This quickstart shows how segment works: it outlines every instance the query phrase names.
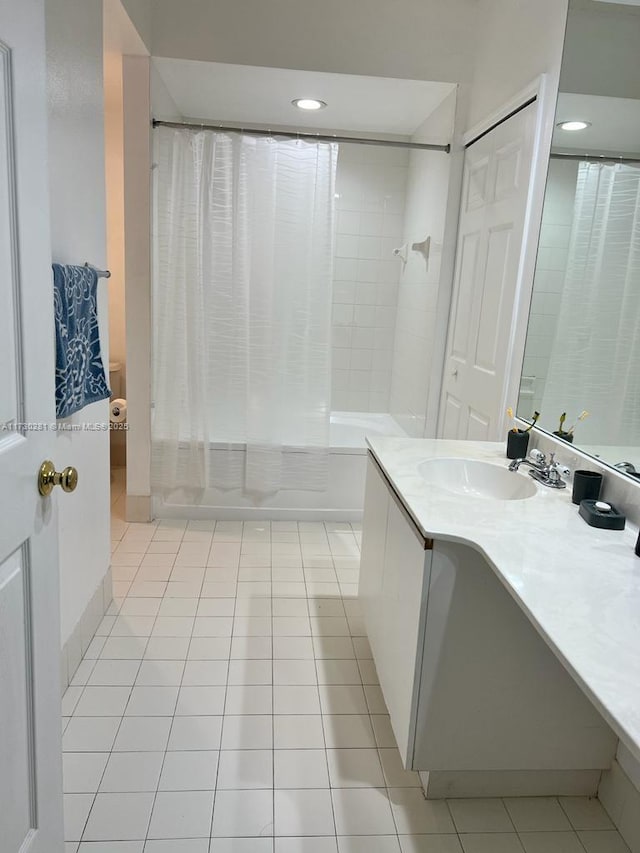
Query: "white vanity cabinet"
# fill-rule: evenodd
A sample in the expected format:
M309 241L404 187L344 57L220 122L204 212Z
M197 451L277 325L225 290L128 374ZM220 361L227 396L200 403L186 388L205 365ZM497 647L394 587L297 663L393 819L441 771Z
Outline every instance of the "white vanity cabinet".
M368 460L359 593L372 653L404 767L427 772L426 792L429 797L453 796L575 794L595 794L601 770L610 767L616 748L616 736L543 640L484 557L471 543L427 538L409 514L393 486L371 453Z
M363 531L362 560L359 593L365 616L367 630L381 686L389 712L392 726L405 767L412 767L420 674L426 615L426 603L431 566L431 545L417 530L375 463L370 456L368 463Z

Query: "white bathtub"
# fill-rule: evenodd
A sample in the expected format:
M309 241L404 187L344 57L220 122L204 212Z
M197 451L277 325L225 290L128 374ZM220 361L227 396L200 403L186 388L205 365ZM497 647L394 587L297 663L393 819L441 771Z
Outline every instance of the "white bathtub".
M382 413L343 412L337 411L330 414L330 443L332 451L351 453L359 450L361 454L366 454L366 446L365 439L367 435L376 436L402 436L406 434L390 414Z
M298 490L283 490L260 502L242 489L208 489L194 500L194 496L179 489L165 495L154 497L154 510L156 517L216 518L220 519L257 518L276 520L298 519L358 521L362 516L366 467L366 435L405 436L404 432L390 414L382 413L331 412L330 445L328 457L328 485L326 491ZM231 449L226 445L211 449L213 453L246 453L242 444L235 444Z

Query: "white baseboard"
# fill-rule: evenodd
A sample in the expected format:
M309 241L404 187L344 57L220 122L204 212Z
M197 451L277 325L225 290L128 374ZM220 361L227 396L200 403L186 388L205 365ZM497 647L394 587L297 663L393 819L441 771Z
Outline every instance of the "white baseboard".
M420 777L427 799L523 796L595 796L601 774L601 770L544 770L540 771L442 771L420 772Z
M151 496L141 495L128 495L126 497L126 508L125 513L127 522L142 523L150 522L153 518L152 507L152 500Z
M616 759L609 771L577 771L467 772L420 772L419 776L427 799L474 797L530 796L587 796L597 794L599 800L632 853L640 853L640 791Z
M80 619L69 637L62 647L61 652L61 694L66 690L91 642L100 623L112 600L112 575L111 568L109 568L87 605Z
M253 520L278 521L320 521L361 522L363 515L362 510L342 509L296 508L214 506L203 506L166 503L158 499L154 499L153 518L173 518L195 520L207 520L214 519L222 521Z
M640 853L640 792L616 760L613 764L611 770L603 772L597 796L632 853Z

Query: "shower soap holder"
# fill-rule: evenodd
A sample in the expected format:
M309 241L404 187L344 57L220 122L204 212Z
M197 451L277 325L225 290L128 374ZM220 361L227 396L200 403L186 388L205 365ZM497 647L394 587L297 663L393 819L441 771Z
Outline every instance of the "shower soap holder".
M611 504L606 503L602 501L591 499L585 499L580 502L579 510L579 514L586 522L590 526L602 529L613 530L624 530L626 521L625 516L621 513Z

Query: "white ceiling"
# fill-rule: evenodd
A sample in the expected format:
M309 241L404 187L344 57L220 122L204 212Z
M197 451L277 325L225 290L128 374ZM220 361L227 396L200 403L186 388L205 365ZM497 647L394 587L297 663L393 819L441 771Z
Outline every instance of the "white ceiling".
M148 56L149 52L140 37L119 0L104 0L103 11L103 44L106 53L112 53L120 55L137 55Z
M570 120L582 120L591 122L591 127L577 132L568 132L555 128L553 139L554 150L573 150L583 153L627 153L640 154L640 100L566 93L559 93L555 123Z
M186 117L232 123L278 127L297 127L340 131L393 134L409 137L454 88L455 84L272 68L153 57L153 62L180 112ZM302 97L311 97L325 101L328 107L313 113L305 112L292 106L291 100Z

